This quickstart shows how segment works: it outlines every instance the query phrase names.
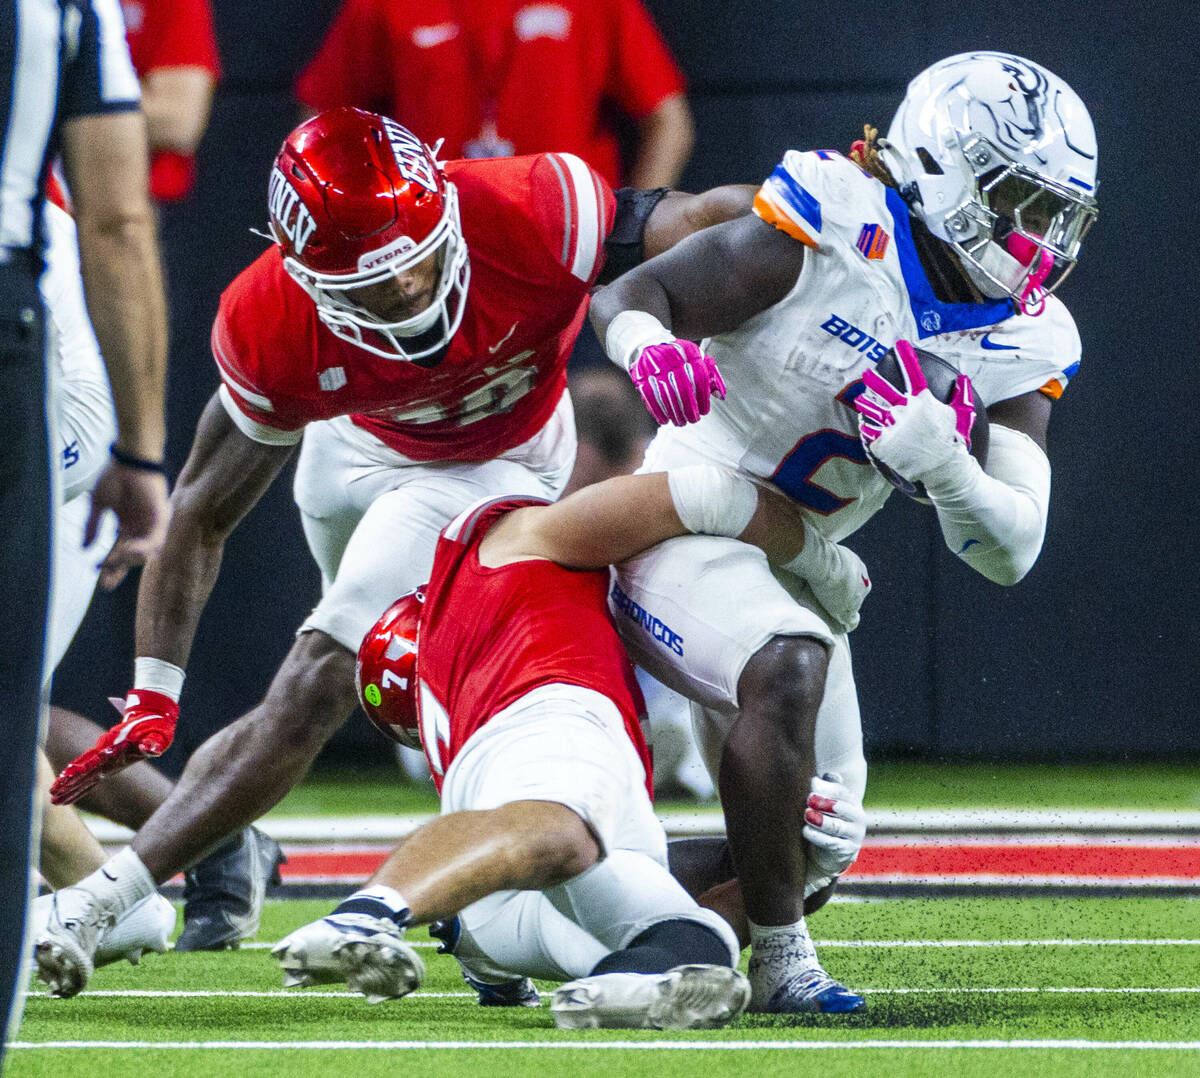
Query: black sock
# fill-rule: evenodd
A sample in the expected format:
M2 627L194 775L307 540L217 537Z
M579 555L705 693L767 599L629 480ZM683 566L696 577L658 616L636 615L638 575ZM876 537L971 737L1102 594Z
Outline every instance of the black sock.
M595 966L590 975L616 972L661 973L680 965L701 963L730 966L729 948L715 930L695 921L683 919L674 919L656 923L633 939L628 947L608 955Z
M379 919L390 920L400 928L404 928L410 924L412 919L408 909L394 910L385 902L378 899L356 894L341 903L332 911L332 915L350 913L365 914Z
M697 837L671 840L668 844L669 871L691 896L698 899L707 890L736 876L729 851L727 839L723 837Z

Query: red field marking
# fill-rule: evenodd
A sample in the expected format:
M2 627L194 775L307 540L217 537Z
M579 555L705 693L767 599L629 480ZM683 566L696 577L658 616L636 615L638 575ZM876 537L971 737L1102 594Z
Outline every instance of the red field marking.
M956 844L940 845L869 845L864 848L857 863L847 872L847 878L911 876L994 876L1095 878L1200 879L1200 844L1154 845L1081 843L1065 845Z
M1200 881L1200 843L1160 845L1118 844L1107 842L1046 845L980 842L967 844L870 844L864 847L858 861L848 872L846 878L865 882L874 879L977 877L981 876L1035 878L1051 882L1057 878L1106 880L1171 879ZM281 870L286 881L361 879L373 874L387 856L388 849L289 847L288 862Z

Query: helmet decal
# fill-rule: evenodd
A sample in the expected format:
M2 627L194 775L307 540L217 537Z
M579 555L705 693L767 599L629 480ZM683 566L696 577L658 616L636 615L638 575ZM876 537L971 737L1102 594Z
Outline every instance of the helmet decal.
M1001 63L1002 69L1014 76L1010 83L1011 95L1001 102L1001 109L1012 114L1008 116L998 116L991 105L985 102L984 107L992 116L996 126L996 139L999 144L1014 153L1028 152L1043 137L1044 127L1042 119L1046 111L1049 81L1046 75L1014 57ZM1033 150L1034 156L1045 165L1047 159Z
M383 126L386 133L400 172L404 178L419 185L434 194L438 190L436 176L432 166L431 159L422 143L408 130L389 118L382 117Z
M360 256L357 266L358 270L363 272L377 269L400 258L417 247L416 243L410 236L402 235L385 246Z
M355 679L361 705L372 724L389 739L414 748L421 748L416 683L417 639L423 592L415 591L403 596L390 606L365 635L357 655Z
M276 165L270 174L268 196L269 212L280 230L291 244L297 256L302 254L305 246L316 228L316 222L293 185Z

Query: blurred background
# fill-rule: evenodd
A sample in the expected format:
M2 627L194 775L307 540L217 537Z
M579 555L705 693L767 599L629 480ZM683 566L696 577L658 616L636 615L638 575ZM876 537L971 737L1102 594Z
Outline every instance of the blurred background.
M1068 761L1200 760L1195 641L1200 592L1192 545L1199 523L1193 475L1200 445L1186 378L1197 349L1196 299L1200 283L1189 238L1198 205L1190 123L1200 102L1193 51L1200 20L1194 9L1165 4L924 2L807 4L795 1L645 0L686 79L697 139L679 186L688 190L765 178L786 148L847 148L867 121L885 129L910 77L944 55L979 47L1023 53L1065 78L1089 105L1100 143L1100 217L1063 292L1084 340L1083 366L1055 410L1050 434L1054 489L1045 551L1029 577L1013 590L1000 589L970 572L944 549L931 511L897 497L850 544L868 562L875 587L853 642L869 759ZM172 476L182 467L199 413L218 383L207 340L220 292L262 249L267 172L282 139L302 115L293 88L339 10L338 0L213 0L222 71L190 198L162 206L162 239L172 307L169 464ZM318 574L306 551L286 474L235 533L189 665L179 737L161 764L175 774L196 744L256 703L318 593ZM134 580L96 600L55 680L54 700L109 724L108 695L124 695L131 674ZM357 715L327 749L319 767L386 762L391 750Z

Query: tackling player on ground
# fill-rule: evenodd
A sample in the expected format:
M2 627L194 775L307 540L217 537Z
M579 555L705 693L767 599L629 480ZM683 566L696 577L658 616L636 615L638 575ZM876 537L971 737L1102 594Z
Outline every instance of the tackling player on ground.
M419 734L442 799L442 816L408 836L369 883L325 918L293 932L273 949L291 986L342 981L374 1000L406 994L419 985L424 965L401 935L406 926L456 918L436 930L480 993L511 995L514 980L530 1004L538 998L524 976L569 981L555 992L551 1009L559 1027L696 1028L723 1024L741 1012L750 992L736 965L741 948L726 921L698 905L667 872L665 836L651 805L651 765L642 730L642 703L631 666L606 609L610 565L671 537L693 532L740 537L781 566L794 565L813 546L833 546L809 528L790 501L724 469L703 465L662 474L616 478L585 489L554 505L532 505L528 499L487 500L463 513L443 531L424 596L405 596L368 632L358 659L363 705L378 725Z
M905 479L925 484L950 551L992 581L1015 584L1037 560L1045 529L1050 482L1045 439L1051 405L1079 366L1080 341L1069 313L1051 293L1071 268L1096 210L1096 140L1086 107L1063 81L1036 64L1004 53L970 53L943 60L913 80L884 140L870 131L851 161L834 151L789 152L760 190L753 215L701 232L597 293L592 318L612 360L627 368L663 427L648 450L643 470L666 470L708 460L772 482L798 504L810 525L833 541L849 535L882 506L892 488L870 464L864 447ZM802 917L801 884L818 872L834 878L852 861L864 833L861 800L867 778L846 633L857 623L856 605L839 608L816 589L773 576L754 550L731 540L685 536L621 565L611 600L635 660L693 700L695 727L721 795L731 853L750 921L752 1010L851 1009L862 1004L822 971ZM991 439L986 471L968 454L956 410L923 392L905 355L909 392L888 389L867 372L898 341L914 341L952 363L988 405ZM696 423L692 381L710 382L716 360L728 384L728 396ZM804 843L815 820L842 833L841 851ZM824 808L805 805L810 789L822 795ZM722 586L693 589L697 574Z
M91 951L111 912L191 864L223 838L263 814L291 788L354 707L353 668L358 644L386 600L426 581L438 532L461 510L489 493L557 498L571 472L575 442L564 369L610 237L621 241L612 254L628 259L657 249L716 214L739 211L745 196L738 189L688 199L627 191L620 202L593 171L569 153L441 164L409 131L383 116L338 108L301 124L286 140L270 175L269 202L273 246L235 279L222 298L211 341L223 383L206 408L174 494L174 518L162 552L146 567L139 593L134 690L127 697L124 721L65 769L53 788L56 801L71 802L112 771L165 749L173 736L186 664L199 619L217 577L226 539L302 443L294 486L306 537L326 587L259 707L205 742L192 756L175 792L106 871L56 895L56 911L36 950L42 974L62 995L77 992L91 973Z

